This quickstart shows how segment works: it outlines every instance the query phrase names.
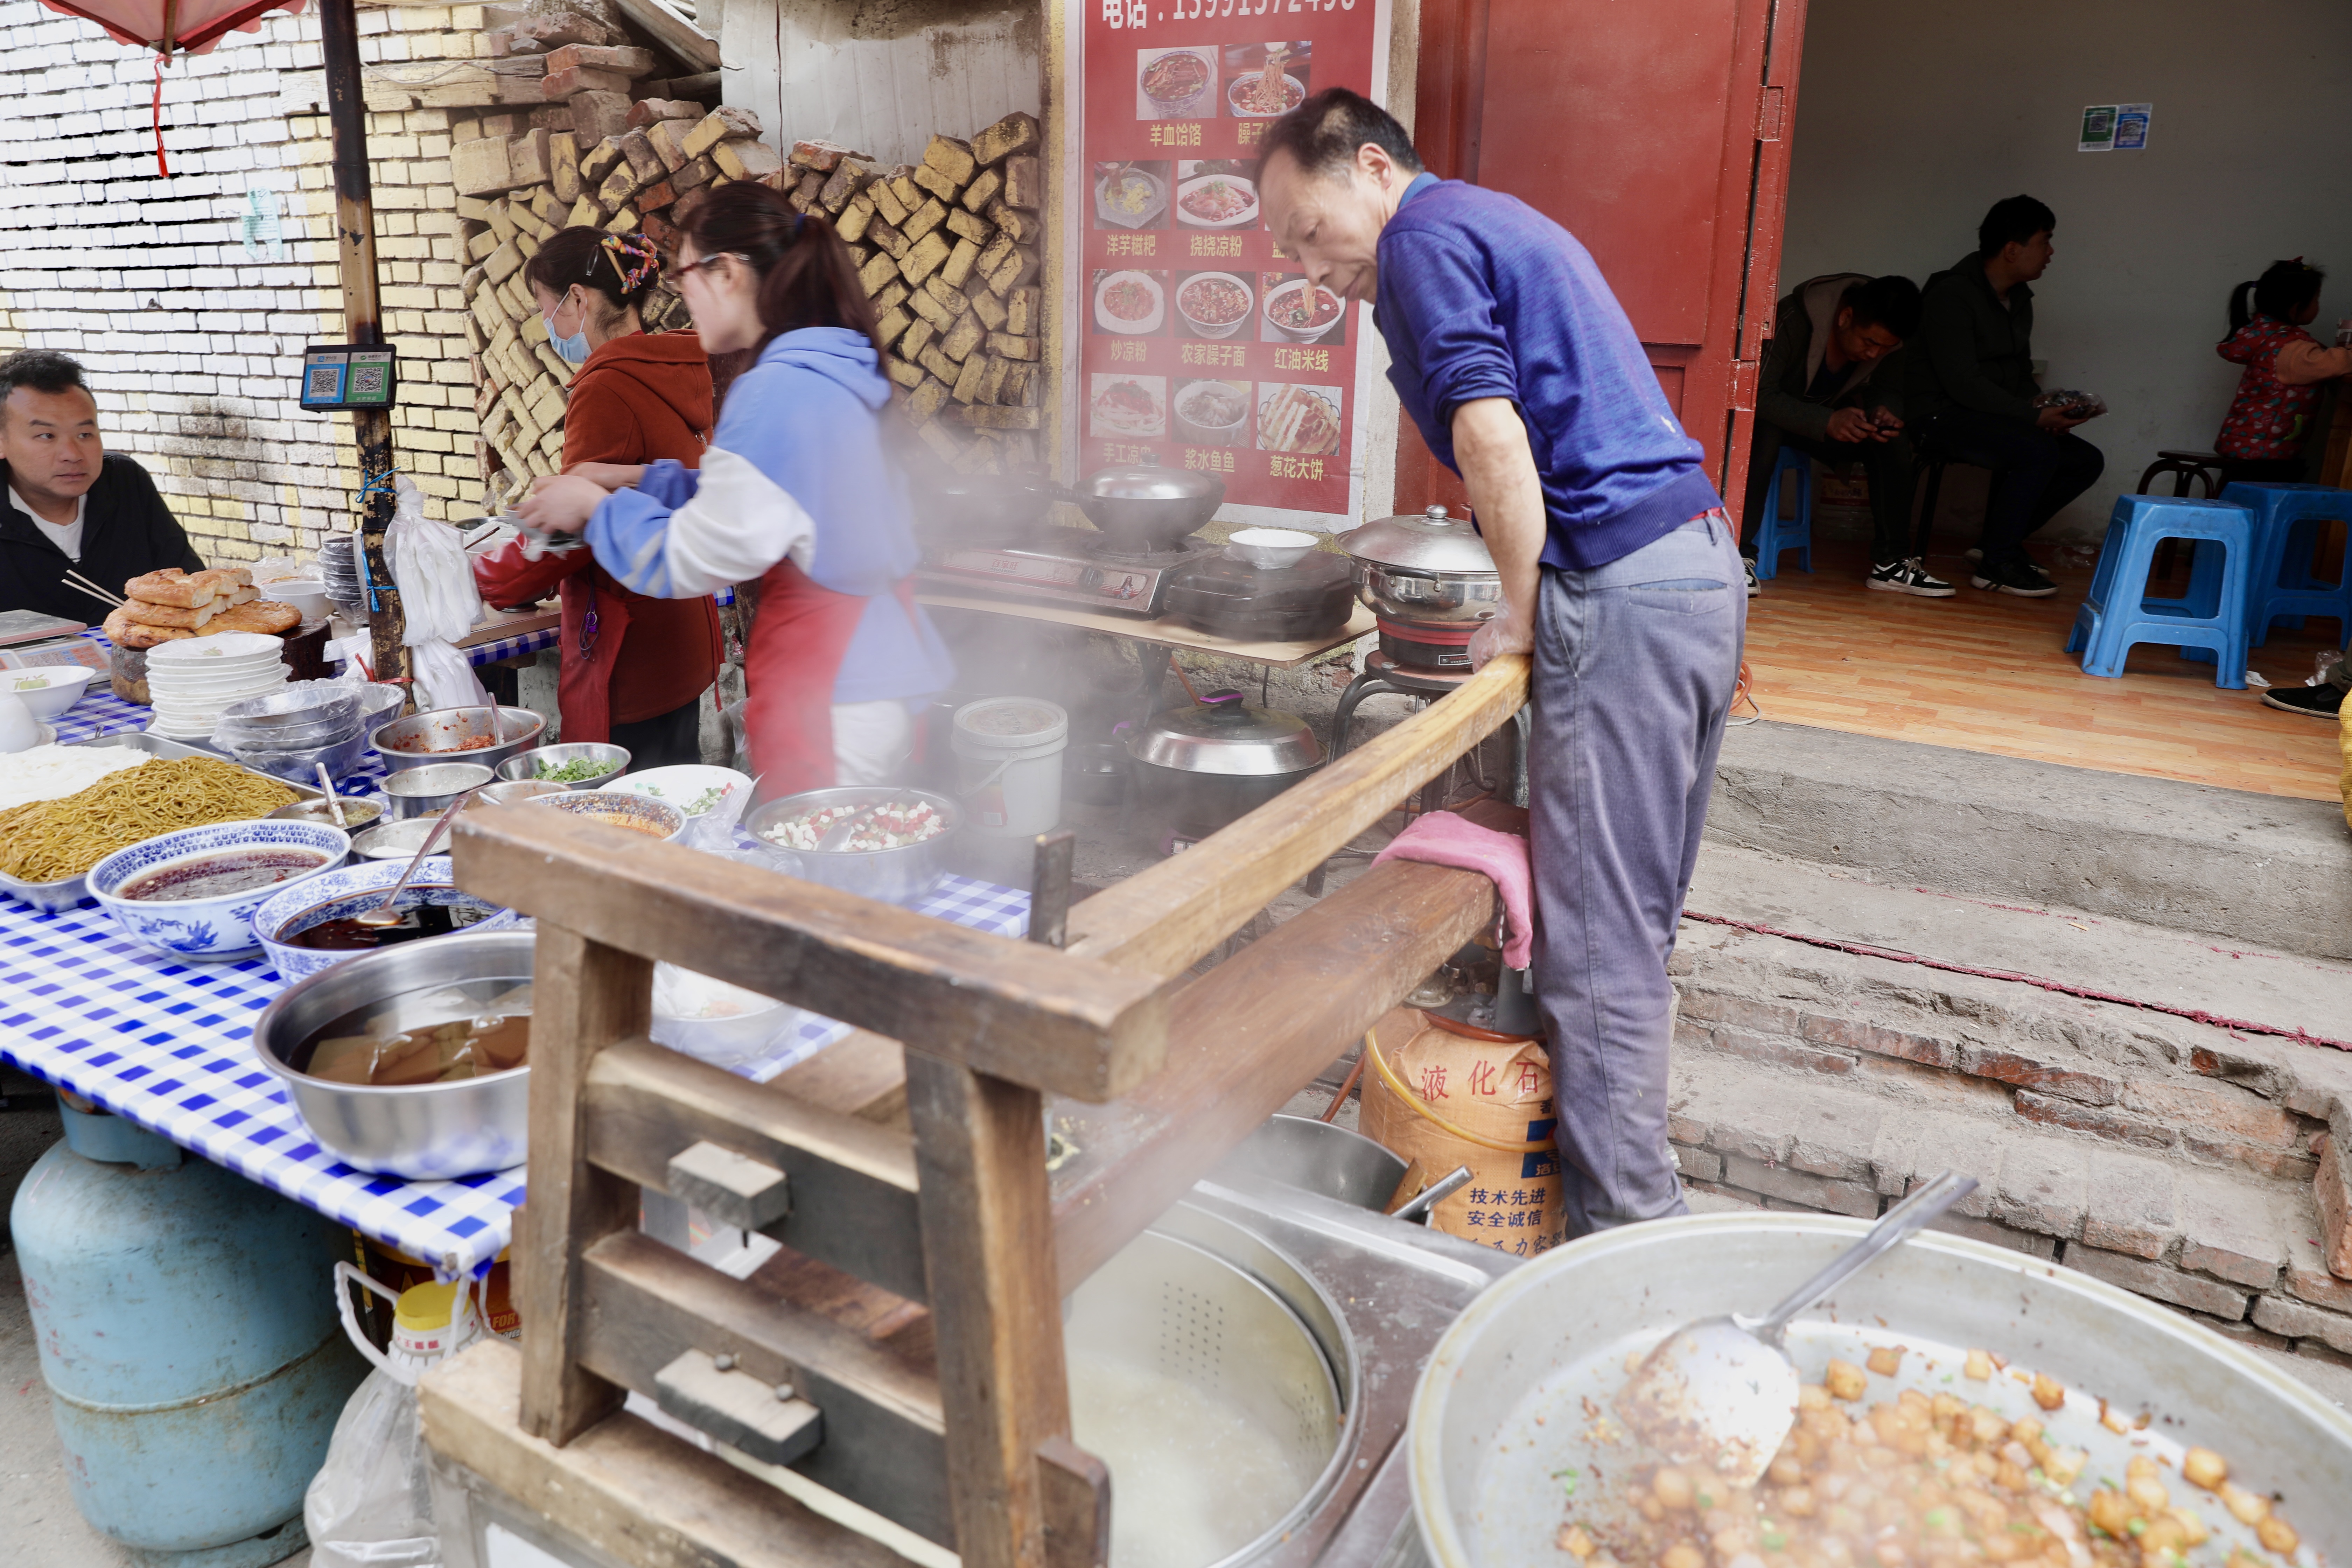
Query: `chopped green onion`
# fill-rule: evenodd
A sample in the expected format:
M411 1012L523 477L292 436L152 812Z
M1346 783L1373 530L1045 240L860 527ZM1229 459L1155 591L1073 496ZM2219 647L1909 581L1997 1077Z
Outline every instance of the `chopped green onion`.
M2135 1517L2127 1521L2126 1529L2132 1536L2137 1537L2144 1533L2148 1527L2146 1519Z

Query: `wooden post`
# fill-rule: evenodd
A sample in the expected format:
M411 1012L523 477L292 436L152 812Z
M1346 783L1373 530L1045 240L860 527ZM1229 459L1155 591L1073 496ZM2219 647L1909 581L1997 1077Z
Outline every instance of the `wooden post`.
M348 342L380 345L383 340L366 137L364 98L353 0L321 0L320 15L332 150L337 252ZM362 482L362 571L370 586L367 601L373 669L379 679L406 679L414 672L404 643L404 615L383 556L383 538L394 511L392 420L389 408L352 410L352 416Z
M603 1237L637 1227L640 1195L636 1184L589 1163L586 1122L592 1100L583 1091L593 1057L618 1040L642 1036L649 1025L652 962L554 925L542 914L536 940L530 1050L529 1198L517 1218L513 1269L522 1316L531 1325L524 1342L520 1421L524 1431L560 1447L621 1405L625 1391L580 1366L583 1300L581 1254Z
M1046 1517L1036 1455L1042 1443L1069 1436L1068 1398L1045 1149L1042 1098L1037 1091L908 1049L906 1059L941 1402L949 1433L949 1485L962 1568L1047 1568Z

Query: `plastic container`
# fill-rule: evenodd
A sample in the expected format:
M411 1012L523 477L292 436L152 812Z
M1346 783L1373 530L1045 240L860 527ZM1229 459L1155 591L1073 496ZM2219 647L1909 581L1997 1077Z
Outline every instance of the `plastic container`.
M996 838L1029 838L1055 828L1061 816L1062 753L1067 742L1068 723L1066 711L1053 702L1024 697L997 697L971 702L955 710L950 728L950 747L956 760L953 795L964 808L963 830L969 835Z

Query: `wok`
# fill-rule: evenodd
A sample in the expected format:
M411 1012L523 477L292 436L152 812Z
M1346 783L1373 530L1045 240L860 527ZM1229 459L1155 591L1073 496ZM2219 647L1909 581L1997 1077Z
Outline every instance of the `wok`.
M2352 1416L2254 1354L2159 1305L2044 1259L1934 1231L1912 1239L1790 1327L1788 1344L1807 1381L1818 1381L1831 1354L1860 1364L1874 1346L1907 1346L1896 1377L1873 1376L1867 1400L1876 1404L1908 1387L1990 1405L2011 1420L2031 1413L2045 1422L2052 1445L2088 1449L2087 1476L2120 1476L2133 1454L2168 1458L2176 1477L2183 1447L2200 1444L2221 1454L2239 1485L2280 1498L2279 1511L2303 1533L2305 1563L2352 1538ZM1497 1282L1450 1328L1420 1377L1408 1443L1412 1489L1422 1536L1437 1568L1556 1561L1553 1535L1570 1510L1558 1475L1583 1477L1577 1519L1598 1535L1623 1505L1624 1481L1644 1456L1579 1412L1605 1408L1628 1377L1628 1363L1685 1321L1751 1310L1792 1288L1865 1232L1866 1223L1822 1215L1692 1215L1600 1233L1546 1254ZM2012 1377L1969 1383L1958 1376L1967 1349L1979 1347L2065 1385L2064 1405L2045 1413ZM2218 1562L2234 1543L2260 1561L2273 1560L2215 1500L2179 1485L2215 1536L2197 1555ZM2120 1415L2122 1434L2101 1425L2102 1404Z
M1100 469L1081 479L1071 496L1096 528L1128 548L1155 551L1170 548L1210 521L1225 496L1223 481L1212 475L1145 464Z

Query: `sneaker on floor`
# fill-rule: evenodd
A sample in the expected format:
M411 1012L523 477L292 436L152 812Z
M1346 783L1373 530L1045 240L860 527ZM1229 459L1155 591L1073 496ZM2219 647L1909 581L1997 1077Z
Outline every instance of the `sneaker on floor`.
M2345 691L2330 683L2313 687L2274 688L2263 692L2263 703L2276 709L2333 722L2338 721Z
M1952 596L1956 592L1951 584L1928 574L1919 560L1915 557L1903 561L1874 566L1866 581L1870 590L1898 592L1918 596L1937 598Z
M1752 598L1760 595L1760 584L1757 572L1756 562L1751 559L1745 559L1746 590L1748 597Z
M1974 587L2023 597L2039 598L2051 596L2056 593L2056 585L2029 560L2021 556L2004 565L1979 564L1971 579Z

